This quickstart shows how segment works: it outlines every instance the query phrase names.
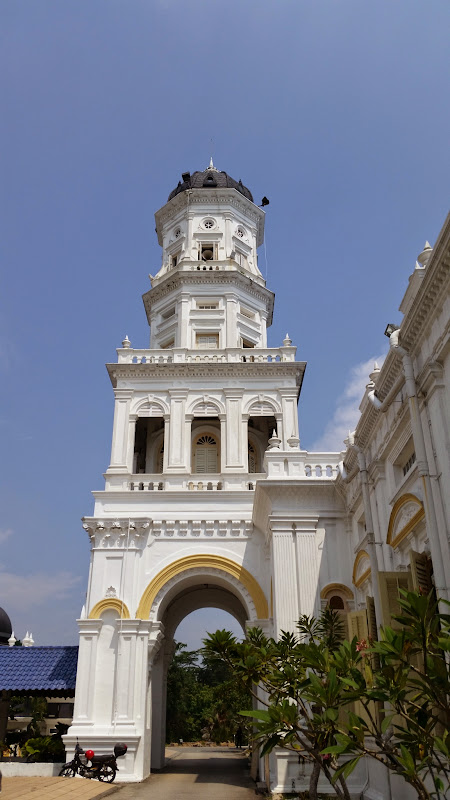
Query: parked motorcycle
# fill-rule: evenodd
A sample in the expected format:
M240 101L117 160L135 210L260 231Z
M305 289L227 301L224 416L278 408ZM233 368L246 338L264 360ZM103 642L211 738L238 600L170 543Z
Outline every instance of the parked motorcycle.
M126 754L127 748L127 744L119 743L114 746L114 752L110 754L96 756L93 750L89 749L84 751L77 741L74 757L71 761L66 763L59 772L59 776L66 777L74 777L77 773L81 776L89 779L96 778L100 781L110 783L114 781L118 768L116 759Z

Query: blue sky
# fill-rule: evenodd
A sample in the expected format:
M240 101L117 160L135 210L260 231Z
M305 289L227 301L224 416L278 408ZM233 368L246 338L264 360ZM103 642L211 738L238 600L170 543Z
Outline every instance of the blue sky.
M446 0L425 3L412 0L258 0L3 0L0 10L0 119L2 292L0 330L2 472L0 534L0 604L9 611L17 636L31 629L37 644L76 642L76 623L86 590L89 548L79 517L92 512L91 490L102 488L102 474L109 461L113 398L104 363L115 360L115 349L127 333L135 347L147 346L148 332L141 296L161 261L152 218L184 171L204 168L213 150L215 164L250 187L257 202L265 193L270 199L266 224L267 265L262 251L259 262L277 299L268 343L279 346L287 330L308 365L299 409L302 446L339 448L343 429L352 422L371 359L385 352L383 332L387 321L399 322L398 306L425 238L434 242L448 209L450 119L448 38L450 7ZM192 636L200 636L205 614L192 624Z

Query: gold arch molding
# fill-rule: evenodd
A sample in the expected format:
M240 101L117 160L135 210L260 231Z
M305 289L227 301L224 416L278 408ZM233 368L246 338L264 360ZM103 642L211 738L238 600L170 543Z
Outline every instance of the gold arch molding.
M253 601L258 619L267 619L269 615L267 600L258 582L246 569L235 562L225 557L217 555L190 555L173 562L156 575L143 593L136 614L136 618L148 619L152 605L159 591L174 577L194 568L199 569L216 569L231 576L239 581L249 593Z
M368 553L364 550L360 550L355 559L353 570L352 580L354 584L358 589L371 574L371 569L370 565L358 578L358 568L361 561L366 559L370 561Z
M99 619L104 611L113 610L118 612L118 616L123 619L130 619L130 613L125 603L116 598L107 598L98 602L92 609L89 615L89 619Z
M408 493L401 496L396 502L393 507L390 515L386 543L395 548L414 528L424 517L425 513L423 504L414 494ZM408 505L408 509L403 508Z
M351 599L355 598L351 589L345 585L340 583L330 583L324 587L321 591L320 595L321 599L327 599L330 594L335 591L341 591L347 599Z

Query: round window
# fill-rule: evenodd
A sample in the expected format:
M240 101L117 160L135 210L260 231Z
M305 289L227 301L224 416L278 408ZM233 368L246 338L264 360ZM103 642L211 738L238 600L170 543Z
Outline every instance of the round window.
M214 220L209 218L209 219L204 220L203 225L203 227L207 229L211 229L214 228L215 224L215 222Z
M245 235L245 232L243 228L242 227L238 227L236 232L238 237L242 239Z
M174 234L175 238L179 238L181 235L181 228L177 228Z

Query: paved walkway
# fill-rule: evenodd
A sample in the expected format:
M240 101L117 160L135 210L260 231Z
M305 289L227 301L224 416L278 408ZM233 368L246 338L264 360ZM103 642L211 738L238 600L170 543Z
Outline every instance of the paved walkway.
M1 800L91 800L102 797L111 792L111 785L102 784L98 781L79 778L39 777L3 777ZM116 784L114 784L114 794L116 791Z
M166 753L168 761L163 771L153 774L142 783L106 785L94 780L51 777L45 778L18 777L8 778L3 777L1 800L92 800L96 798L105 798L109 794L113 795L114 800L251 800L256 800L255 785L249 776L248 763L242 752L226 747L216 747L204 748L185 747L181 748L167 748Z
M166 753L168 760L167 766L159 773L153 773L144 783L123 785L114 796L114 800L256 800L255 785L249 776L248 762L243 753L227 747L202 748L186 747L181 748L167 748Z

